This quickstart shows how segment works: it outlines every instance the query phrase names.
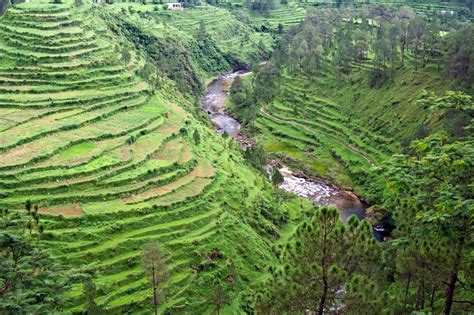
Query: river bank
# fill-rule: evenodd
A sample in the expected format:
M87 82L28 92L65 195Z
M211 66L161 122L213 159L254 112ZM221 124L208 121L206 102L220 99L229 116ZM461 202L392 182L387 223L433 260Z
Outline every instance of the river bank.
M361 219L365 218L366 209L370 206L362 200L350 190L339 187L320 179L310 177L300 172L294 172L288 167L274 160L268 162L267 168L278 167L283 176L284 182L278 187L288 192L293 193L311 201L319 206L332 205L337 207L340 213L341 218L344 222L353 214ZM250 74L250 71L241 70L223 75L214 80L208 85L206 93L202 99L202 105L217 131L221 133L225 133L237 140L243 147L248 147L254 144L253 140L247 138L242 131L239 121L227 112L225 104L229 93L230 87L237 76L244 76ZM379 240L379 236L374 229L374 234Z

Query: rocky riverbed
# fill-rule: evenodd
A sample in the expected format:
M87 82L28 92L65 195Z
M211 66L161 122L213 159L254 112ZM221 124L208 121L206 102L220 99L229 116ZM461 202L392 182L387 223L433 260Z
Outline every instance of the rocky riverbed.
M278 167L284 178L284 182L280 186L281 189L295 194L312 201L316 204L321 206L328 205L333 205L337 207L340 213L342 221L346 221L349 216L353 214L362 220L365 216L368 205L351 192L330 184L321 180L310 178L304 174L298 172L294 172L287 167L275 161L270 161L268 167ZM216 79L209 84L205 95L202 100L202 104L203 108L209 116L217 131L221 133L225 133L234 138L242 145L248 147L254 144L251 140L246 138L242 132L240 123L227 112L225 105L229 92L231 84L237 76L244 76L250 73L244 70L241 70L226 74ZM379 239L378 231L374 230L374 235Z

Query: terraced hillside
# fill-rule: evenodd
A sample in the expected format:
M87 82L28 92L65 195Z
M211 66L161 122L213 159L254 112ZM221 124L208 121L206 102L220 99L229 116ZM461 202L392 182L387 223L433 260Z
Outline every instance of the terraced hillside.
M284 72L279 94L276 100L268 106L262 107L257 125L264 133L263 140L268 150L278 154L282 154L303 162L312 168L316 175L335 179L339 182L347 185L351 184L350 179L344 175L343 165L349 164L355 169L359 168L364 171L369 171L380 164L385 157L393 152L394 147L383 138L372 133L370 129L362 125L358 125L345 115L341 105L333 101L333 99L320 93L319 89L310 88L314 83L302 77L294 76ZM374 143L379 143L381 148L375 149ZM320 84L325 84L322 79Z
M269 33L260 31L261 24L258 20L256 25L245 23L239 20L232 14L230 10L210 5L204 3L193 8L186 9L182 11L163 10L161 5L144 5L136 3L117 3L109 7L110 10L114 10L122 15L126 14L131 19L135 21L143 29L159 38L164 38L169 37L178 38L188 44L195 42L198 34L201 21L205 24L206 31L216 44L222 54L228 57L226 59L240 63L249 64L261 58L257 51L257 46L261 40L269 51L274 41L274 37Z
M443 124L425 108L413 105L420 97L420 91L434 91L441 93L449 88L448 82L442 78L435 65L429 65L421 71L415 72L410 66L400 69L391 85L378 89L369 88L367 76L373 67L369 62L362 65L353 64L353 84L348 84L341 78L336 78L329 68L319 75L310 77L298 74L291 74L286 70L282 72L279 89L275 100L270 104L262 107L256 126L261 130L260 139L264 144L266 149L282 157L287 157L300 162L300 167L307 166L306 170L316 176L323 176L340 184L355 187L362 193L364 188L360 183L375 181L368 178L388 157L403 151L403 147L422 129L439 130L444 128Z
M73 267L94 263L100 275L95 281L99 291L96 303L111 310L148 313L152 293L140 265L140 253L144 243L155 239L164 245L172 278L166 289L168 298L161 305L161 312L166 309L202 313L212 308L208 301L213 295L212 278L229 276L221 270L233 266L234 287L240 290L252 279L258 279L262 270L272 258L267 234L278 234L277 228L267 216L263 217L256 205L268 203L272 199L271 185L248 168L234 145L201 125L180 106L187 102L167 80L158 91L135 74L144 66L143 57L131 50L130 61L123 60L119 45L123 39L114 37L90 6L74 7L71 2L55 5L44 2L33 2L14 6L0 22L0 208L22 209L27 199L38 206L46 229L42 237L62 262ZM84 301L81 284L77 283L71 295L74 299L70 310L81 311ZM209 254L213 251L219 253L217 258ZM192 136L199 132L199 140Z
M268 15L262 14L253 13L252 16L253 20L257 21L263 25L273 30L277 30L280 24L285 31L294 26L298 26L306 17L306 11L303 6L298 3L293 2L288 4L276 4L275 9L271 10Z

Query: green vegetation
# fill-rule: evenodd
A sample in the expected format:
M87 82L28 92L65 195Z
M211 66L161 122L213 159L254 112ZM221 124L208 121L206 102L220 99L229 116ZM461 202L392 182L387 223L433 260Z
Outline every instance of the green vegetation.
M26 313L241 314L288 314L342 312L350 314L466 314L472 311L473 246L474 90L474 35L471 12L461 3L390 1L376 4L360 1L183 1L184 10L166 10L164 1L149 0L137 2L62 0L0 1L0 313ZM338 194L349 195L350 188L374 206L367 213L369 221L352 216L343 224L335 207L315 207L311 202L278 189L288 175L274 166L268 170L269 158L272 165L282 163L299 173L339 185ZM241 121L248 143L257 143L244 148L226 134L215 133L200 104L207 82L234 69L253 70L222 89L229 89L228 108ZM376 242L370 223L383 230L384 242Z
M469 122L469 116L460 112L445 117L420 102L434 91L439 94L449 89L460 89L472 94L472 68L468 64L473 47L471 23L445 17L437 11L429 11L418 15L408 6L395 7L389 6L382 11L371 11L369 6L359 10L348 6L344 11L328 7L308 11L308 17L298 30L287 35L280 40L270 61L255 74L252 82L237 82L233 89L231 107L270 153L301 169L301 161L306 173L325 178L344 186L352 186L370 202L381 202L381 188L385 185L376 170L393 154L407 151L410 142L442 129L454 136L464 135L463 127Z
M224 58L215 39L197 37L199 22L182 30L176 28L174 12L158 11L156 19L167 18L170 31L166 37L156 27L162 23L147 24L137 12L122 16L118 7L101 8L88 3L78 6L69 1L55 4L34 1L13 6L0 21L0 105L1 119L0 164L0 208L22 212L26 202L40 206L34 218L18 225L50 249L58 263L67 269L95 263L96 278L87 280L75 279L67 295L69 304L60 307L73 312L102 309L117 312L150 312L153 293L139 259L144 243L157 241L166 255L170 279L161 288L167 298L159 302L159 312L191 310L204 314L214 307L207 302L215 296L214 282L219 281L226 287L226 277L233 276L236 291L226 292L230 307L239 308L240 293L257 279L272 257L270 245L284 221L280 211L296 213L301 204L288 200L277 210L271 207L279 201L272 185L260 174L255 173L229 139L222 138L193 116L195 105L194 96L202 93L206 78L227 70L238 59ZM202 7L210 12L206 19L222 19L215 12L228 16L234 25L241 25L242 32L254 36L254 32L233 18L226 10L210 7ZM187 19L191 22L198 16L208 22L197 8ZM217 30L206 26L205 34L218 38ZM261 206L270 207L263 217ZM235 246L235 239L245 240L239 245ZM218 258L211 255L214 250L219 250ZM242 58L251 58L243 52Z
M262 293L258 293L256 305L259 313L300 313L308 310L321 315L329 305L334 305L337 298L337 292L346 281L356 275L370 276L372 272L373 262L378 256L375 239L370 236L370 225L365 221L360 222L356 217L351 217L347 227L339 218L339 214L336 208L327 208L323 207L315 212L310 218L299 226L294 234L292 241L279 250L281 265L278 269L270 268L271 277ZM372 311L380 308L382 298L379 298L378 304L379 308L372 307Z
M0 289L1 295L0 306L1 312L16 313L26 312L39 313L61 311L67 305L68 297L66 293L75 279L80 279L83 275L77 270L67 270L51 257L50 252L43 246L38 244L31 234L31 219L30 214L2 211L0 219L0 226L2 233L0 237L0 245L1 259L0 268L1 272L0 279ZM27 207L28 212L35 213L31 208L30 202ZM26 227L30 227L29 234L26 233Z

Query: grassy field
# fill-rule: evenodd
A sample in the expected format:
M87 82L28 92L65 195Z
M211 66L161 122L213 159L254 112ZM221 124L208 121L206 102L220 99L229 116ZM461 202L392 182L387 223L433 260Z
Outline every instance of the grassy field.
M167 299L160 307L161 311L202 313L211 312L213 307L209 302L213 295L212 279L219 276L230 262L234 268L235 283L230 298L237 301L252 279L257 279L273 257L270 248L271 240L265 233L279 228L262 216L255 205L275 198L270 184L246 165L236 145L201 124L183 108L189 108L189 100L181 96L168 81L157 90L136 75L146 62L132 49L130 60L124 60L119 47L124 40L110 31L90 6L74 7L70 0L61 5L35 1L14 6L0 22L0 207L21 211L27 199L40 206L41 219L45 224L44 240L61 262L73 268L94 263L99 275L95 281L98 288L97 303L109 310L148 314L152 293L140 264L141 247L148 241L156 240L164 245L172 278L166 287ZM222 42L222 49L233 49L235 37L222 38L229 28L243 34L248 31L223 9L204 6L193 11L157 13L168 28L183 36L193 36L198 26L194 21L200 16L211 25L218 20L225 29L209 27L209 32ZM84 302L81 283L77 283L70 295L73 300L70 310L80 312ZM291 200L282 207L293 214L306 205ZM221 258L208 258L211 250L219 250ZM192 136L197 129L201 142L196 144ZM213 266L203 271L196 271L201 264ZM238 303L230 303L227 311L231 312ZM271 37L263 37L270 43Z

